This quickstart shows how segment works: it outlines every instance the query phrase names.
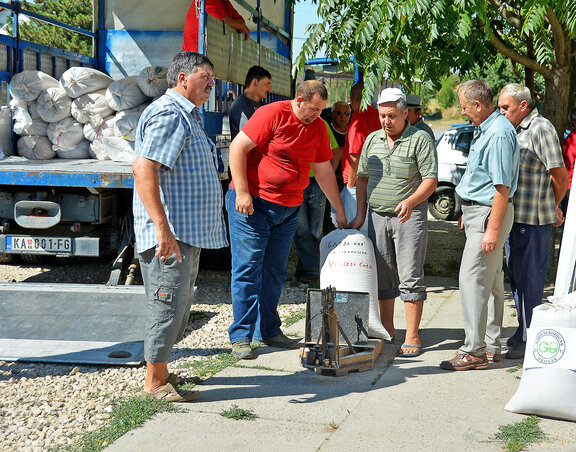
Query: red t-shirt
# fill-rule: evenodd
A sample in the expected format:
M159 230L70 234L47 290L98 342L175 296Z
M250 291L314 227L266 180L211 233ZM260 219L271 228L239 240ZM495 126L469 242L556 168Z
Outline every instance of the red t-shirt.
M310 163L315 162L327 162L333 157L325 123L320 117L308 125L299 121L293 112L290 99L269 104L258 108L242 130L257 146L247 154L247 176L250 194L270 202L289 207L301 205L303 198L303 191L309 183ZM230 185L234 188L234 181Z
M368 135L374 131L382 128L380 123L378 110L371 105L369 105L366 110L356 111L352 114L345 140L342 158L342 171L344 184L347 184L350 166L348 160L349 154L361 154L362 149L364 142Z
M568 187L571 189L572 182L574 169L576 158L576 131L572 130L564 142L563 147L563 152L564 162L569 174L569 183Z
M198 31L199 23L198 14L195 1L193 1L187 13L184 30L183 45L182 50L198 52ZM221 20L228 16L237 19L241 19L243 17L234 9L229 0L206 0L205 5L206 12L217 19Z

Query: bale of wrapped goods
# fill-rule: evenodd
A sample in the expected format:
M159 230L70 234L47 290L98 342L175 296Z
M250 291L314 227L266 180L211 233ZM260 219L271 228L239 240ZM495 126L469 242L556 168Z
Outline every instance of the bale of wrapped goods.
M166 78L168 69L166 67L158 66L151 66L143 69L138 76L137 80L137 84L143 93L149 97L155 98L165 93L168 88L168 84Z
M145 95L137 85L137 76L131 76L112 82L108 88L106 94L110 107L117 111L127 110L139 106L148 100L148 96Z
M56 152L52 148L52 143L46 136L21 136L17 143L17 153L21 156L31 160L45 160L54 158L56 156Z
M60 83L69 97L75 99L83 95L107 88L114 81L111 77L102 72L92 68L80 67L72 67L64 72L60 79Z
M70 116L72 100L61 86L57 88L50 88L44 91L39 95L37 103L37 112L41 119L49 123L52 123L60 121Z
M28 70L15 74L10 81L10 93L12 98L28 102L35 101L42 92L50 88L57 88L60 86L59 81L49 75L39 71L34 71Z
M106 93L106 89L102 89L94 92L85 94L73 100L71 107L71 115L79 122L83 124L90 122L97 122L115 113L115 112L109 105L105 95Z

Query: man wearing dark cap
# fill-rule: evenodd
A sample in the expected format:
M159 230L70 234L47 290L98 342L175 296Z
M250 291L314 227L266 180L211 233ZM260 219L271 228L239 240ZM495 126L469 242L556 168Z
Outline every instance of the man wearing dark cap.
M432 130L424 121L422 117L421 112L422 107L420 97L409 93L406 97L406 101L408 110L408 119L411 125L418 129L428 133L434 142L436 141Z

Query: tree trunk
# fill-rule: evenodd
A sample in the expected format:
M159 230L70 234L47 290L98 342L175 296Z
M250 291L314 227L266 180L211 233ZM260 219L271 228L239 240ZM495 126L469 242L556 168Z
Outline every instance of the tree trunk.
M563 141L564 131L568 128L568 114L574 106L571 102L571 90L572 92L571 75L576 68L573 66L574 58L569 58L566 65L560 66L554 66L552 69L552 76L545 80L545 94L542 115L551 121L556 129L561 142Z

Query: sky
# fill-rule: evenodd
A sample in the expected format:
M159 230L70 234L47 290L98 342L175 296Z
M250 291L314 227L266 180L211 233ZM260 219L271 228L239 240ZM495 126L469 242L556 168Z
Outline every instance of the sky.
M308 0L299 1L295 4L294 11L293 55L293 62L298 54L299 54L306 37L305 29L308 24L313 23L319 23L320 21L316 12L317 8L318 7Z

